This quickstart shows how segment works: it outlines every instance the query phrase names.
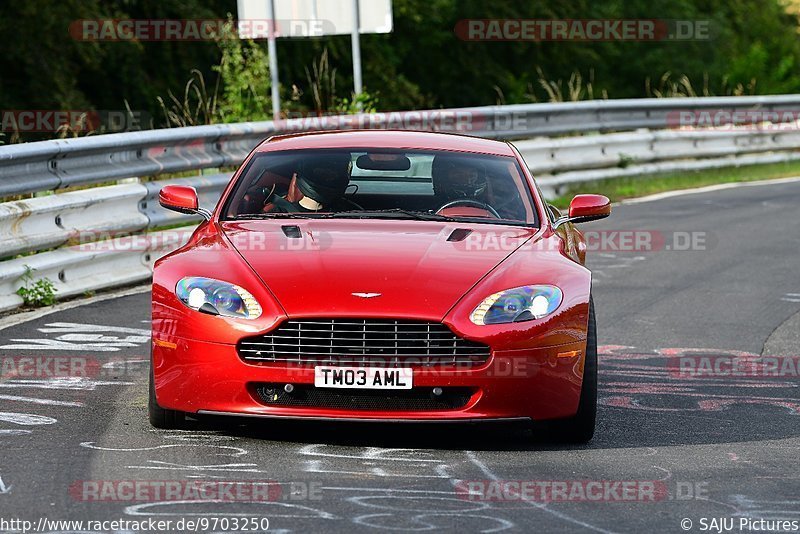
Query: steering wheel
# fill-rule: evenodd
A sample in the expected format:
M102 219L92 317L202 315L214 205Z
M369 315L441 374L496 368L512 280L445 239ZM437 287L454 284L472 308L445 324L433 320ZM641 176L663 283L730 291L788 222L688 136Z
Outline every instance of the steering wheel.
M468 199L460 199L448 202L437 209L436 213L439 213L445 209L457 206L463 206L479 208L487 211L494 217L501 220L501 217L495 209L486 203L480 201Z

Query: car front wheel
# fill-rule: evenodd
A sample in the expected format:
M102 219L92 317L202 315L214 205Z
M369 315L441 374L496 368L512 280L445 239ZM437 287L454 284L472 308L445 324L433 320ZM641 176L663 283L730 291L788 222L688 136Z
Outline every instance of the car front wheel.
M186 427L186 418L184 413L179 411L161 408L157 402L155 393L154 374L152 367L152 359L151 361L151 371L149 375L149 399L148 404L149 420L151 425L156 428L163 429L180 429Z
M586 350L581 393L577 413L573 417L545 422L541 428L534 426L534 436L541 433L546 437L555 441L578 444L589 442L595 433L597 406L598 370L597 339L596 324L593 302L590 297Z

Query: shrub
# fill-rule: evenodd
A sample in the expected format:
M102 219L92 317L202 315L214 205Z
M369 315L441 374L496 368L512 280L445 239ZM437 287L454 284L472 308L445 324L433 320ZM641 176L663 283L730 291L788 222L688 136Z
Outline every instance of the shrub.
M26 265L26 269L21 278L23 282L23 286L18 289L17 293L23 300L25 305L35 307L39 307L52 305L56 302L55 294L57 291L53 282L47 278L43 278L35 280L33 276L34 269Z

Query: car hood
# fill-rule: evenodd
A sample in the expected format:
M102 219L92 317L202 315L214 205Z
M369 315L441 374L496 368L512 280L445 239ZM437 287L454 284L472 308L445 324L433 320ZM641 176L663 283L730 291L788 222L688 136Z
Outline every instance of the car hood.
M536 229L500 225L387 220L270 220L225 222L220 223L225 234L244 259L263 281L289 316L409 317L441 320L452 306L483 277L521 245L535 235Z

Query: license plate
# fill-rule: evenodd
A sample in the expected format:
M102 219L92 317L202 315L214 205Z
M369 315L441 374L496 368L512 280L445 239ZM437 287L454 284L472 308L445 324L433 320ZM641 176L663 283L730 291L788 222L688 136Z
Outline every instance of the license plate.
M412 368L396 368L352 367L340 367L318 366L315 370L315 387L366 389L411 389L413 381Z

